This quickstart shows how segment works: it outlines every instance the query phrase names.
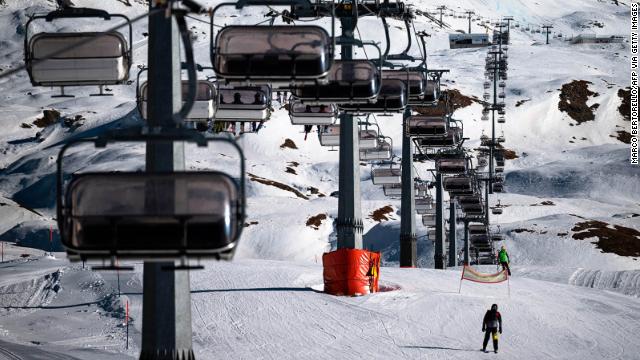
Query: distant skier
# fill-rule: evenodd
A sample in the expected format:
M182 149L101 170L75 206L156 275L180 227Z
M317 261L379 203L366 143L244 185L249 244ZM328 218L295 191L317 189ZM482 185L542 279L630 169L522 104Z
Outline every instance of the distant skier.
M503 270L506 270L508 275L511 276L511 273L509 265L510 262L508 254L504 245L503 245L500 250L498 254L498 258L499 262L502 267Z
M492 337L493 343L494 352L498 354L498 331L501 335L502 331L502 322L501 315L498 311L497 312L498 308L497 304L492 304L491 309L486 312L483 321L482 330L485 334L482 351L486 353L487 351L486 349L488 344L489 338Z

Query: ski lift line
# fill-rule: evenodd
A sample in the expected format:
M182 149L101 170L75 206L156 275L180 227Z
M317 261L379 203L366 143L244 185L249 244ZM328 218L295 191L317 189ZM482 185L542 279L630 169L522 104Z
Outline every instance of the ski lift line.
M358 36L358 37L361 42L363 41L361 35L360 31L358 26L356 24L356 29ZM368 55L366 51L366 47L364 47L362 48L366 59L369 60L369 59Z
M95 40L97 38L103 36L104 33L114 32L128 25L143 19L158 12L164 12L164 9L155 9L140 15L124 23L106 30L100 34L96 34L89 37L85 40L78 42L47 55L41 58L32 60L30 65L35 65L51 59L66 52L70 51L88 44ZM27 68L26 63L15 68L6 71L0 74L0 79L13 75Z
M204 23L208 25L209 23L209 21L200 19L196 17L189 15L185 15L185 17ZM224 27L221 25L215 25L215 27L222 28Z

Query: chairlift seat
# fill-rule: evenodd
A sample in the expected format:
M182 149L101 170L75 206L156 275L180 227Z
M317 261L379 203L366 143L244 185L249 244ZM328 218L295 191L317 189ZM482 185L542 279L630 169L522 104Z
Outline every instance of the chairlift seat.
M198 122L206 121L213 118L216 112L217 100L217 92L214 84L206 80L198 80L196 86L196 96L191 110L184 120ZM148 82L145 81L141 86L140 91L139 110L143 119L147 120L148 92ZM188 90L188 80L182 80L182 100L186 98Z
M289 113L291 122L294 125L330 125L336 122L338 115L338 110L336 104L306 105L298 101L292 101L290 104L290 109Z
M215 51L213 58L213 66L216 73L219 77L231 82L235 80L245 81L249 80L255 83L263 81L274 82L282 81L288 83L292 81L300 83L306 80L314 84L328 73L332 62L332 41L327 31L318 26L226 26L217 34Z
M414 98L410 97L408 100L408 105L425 106L430 107L437 106L439 102L440 96L440 90L439 83L435 81L427 81L425 87L424 96L418 98Z
M437 171L443 174L461 174L467 172L467 162L465 158L460 159L438 159L436 162L436 167Z
M379 70L371 61L365 60L336 60L330 70L327 76L327 83L319 85L303 85L297 86L291 91L296 98L305 103L313 102L332 103L366 103L376 101L381 85Z
M394 198L399 197L402 195L402 184L385 184L387 185L383 185L383 191L384 195L390 197Z
M418 115L409 117L406 130L409 135L417 137L432 136L442 137L447 134L447 120L445 117L435 116L422 116Z
M96 85L111 85L120 84L128 80L131 62L129 58L127 42L122 34L115 32L84 32L80 33L40 33L35 35L29 40L28 51L26 55L27 68L33 86L73 86ZM49 56L64 49L85 42L85 43L48 59L42 60Z
M366 161L383 160L389 160L392 158L392 154L391 143L384 141L379 141L376 147L371 149L364 149L363 150L361 146L360 155L360 160Z
M466 177L445 177L443 181L443 190L451 192L472 190L472 182L471 178L464 176Z
M486 225L482 224L470 224L468 227L469 234L472 235L482 235L487 234L488 230Z
M426 215L422 215L422 224L425 226L432 227L436 226L436 216L432 214L424 214Z
M438 137L429 137L420 139L420 145L424 147L445 147L454 146L460 142L461 138L462 128L448 128L446 136Z
M359 150L372 149L376 149L378 146L378 134L376 130L369 129L365 130L359 130Z
M238 87L236 88L223 88L219 89L219 102L217 111L215 115L215 120L225 122L254 122L263 121L267 119L269 115L269 105L270 93L263 87Z
M479 235L474 235L470 237L470 241L476 246L480 244L488 244L490 243L490 239L488 235L489 234L481 234Z
M358 103L339 104L341 110L348 113L381 113L398 112L404 110L407 104L406 89L405 84L402 80L388 79L383 79L376 101L362 104Z
M492 214L496 215L500 215L503 214L503 209L499 207L495 207L490 210L492 210Z
M415 199L415 207L416 211L422 212L426 214L427 211L433 208L433 203L432 199L426 198L422 198L424 199Z
M380 168L373 168L371 175L372 181L374 185L401 184L401 167L382 167Z
M387 80L395 79L403 82L408 92L408 99L422 99L425 95L425 89L426 77L424 72L407 70L384 70L381 75L383 83Z
M67 188L61 222L61 236L63 244L67 249L84 257L126 257L165 256L169 257L184 256L213 256L233 249L238 225L239 192L235 180L225 174L217 172L143 173L89 173L73 176Z
M468 204L462 207L463 212L469 215L480 215L484 214L484 209L483 205L480 203L478 204Z
M319 139L321 146L339 146L340 142L340 125L338 124L331 125L325 126L322 130L318 132L319 136Z
M493 191L496 192L500 193L503 192L503 183L494 183L493 186Z
M491 236L491 240L495 242L500 241L504 241L504 235L502 234L492 234Z

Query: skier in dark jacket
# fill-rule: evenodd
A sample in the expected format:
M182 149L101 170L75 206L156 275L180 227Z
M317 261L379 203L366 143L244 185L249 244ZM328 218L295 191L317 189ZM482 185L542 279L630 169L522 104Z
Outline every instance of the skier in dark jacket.
M486 312L483 321L482 330L485 334L483 345L483 352L487 352L486 348L490 337L494 338L493 339L493 344L494 352L497 353L498 351L498 331L501 335L502 331L502 323L501 314L497 311L498 307L497 304L492 304L491 309Z

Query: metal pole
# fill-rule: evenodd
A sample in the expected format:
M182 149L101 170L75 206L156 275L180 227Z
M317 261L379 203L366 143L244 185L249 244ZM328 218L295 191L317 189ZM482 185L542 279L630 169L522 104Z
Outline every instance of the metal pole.
M438 10L440 10L440 28L444 27L443 26L443 12L445 8L446 10L446 7L445 6L442 6L438 7Z
M408 106L404 111L403 126L402 161L402 169L401 182L402 186L401 209L400 255L400 267L417 267L417 262L416 226L415 219L415 194L414 181L413 158L413 143L409 135L406 130L408 120L411 115L411 107Z
M464 260L463 258L464 265L469 265L469 249L469 236L468 227L469 223L466 219L464 222Z
M172 360L195 359L192 346L191 308L189 272L171 270L175 262L145 262L143 277L143 311L141 360ZM171 17L166 17L163 11L149 17L148 84L149 97L148 106L148 122L150 127L171 128L177 127L171 116L181 107L181 90L179 32L175 20ZM168 172L184 169L184 148L182 143L164 142L147 142L146 157L146 171L151 172ZM166 1L155 0L150 3L150 9L166 7Z
M361 210L359 146L359 130L358 123L353 119L353 115L342 113L340 117L339 171L339 197L337 227L337 248L362 249L363 242L362 238L363 226ZM346 40L354 38L354 32L357 21L355 14L351 17L341 18L342 36ZM353 59L353 51L352 46L342 45L341 50L341 59L348 60ZM357 6L353 6L354 11Z
M444 230L443 197L443 178L442 174L438 173L436 175L436 237L434 253L435 269L445 269L444 256L445 234Z
M457 266L457 262L456 243L457 239L456 234L456 203L455 199L451 198L450 203L449 226L449 253L448 266L453 267Z
M471 15L475 13L472 11L468 11L466 12L468 16L468 34L471 34Z

